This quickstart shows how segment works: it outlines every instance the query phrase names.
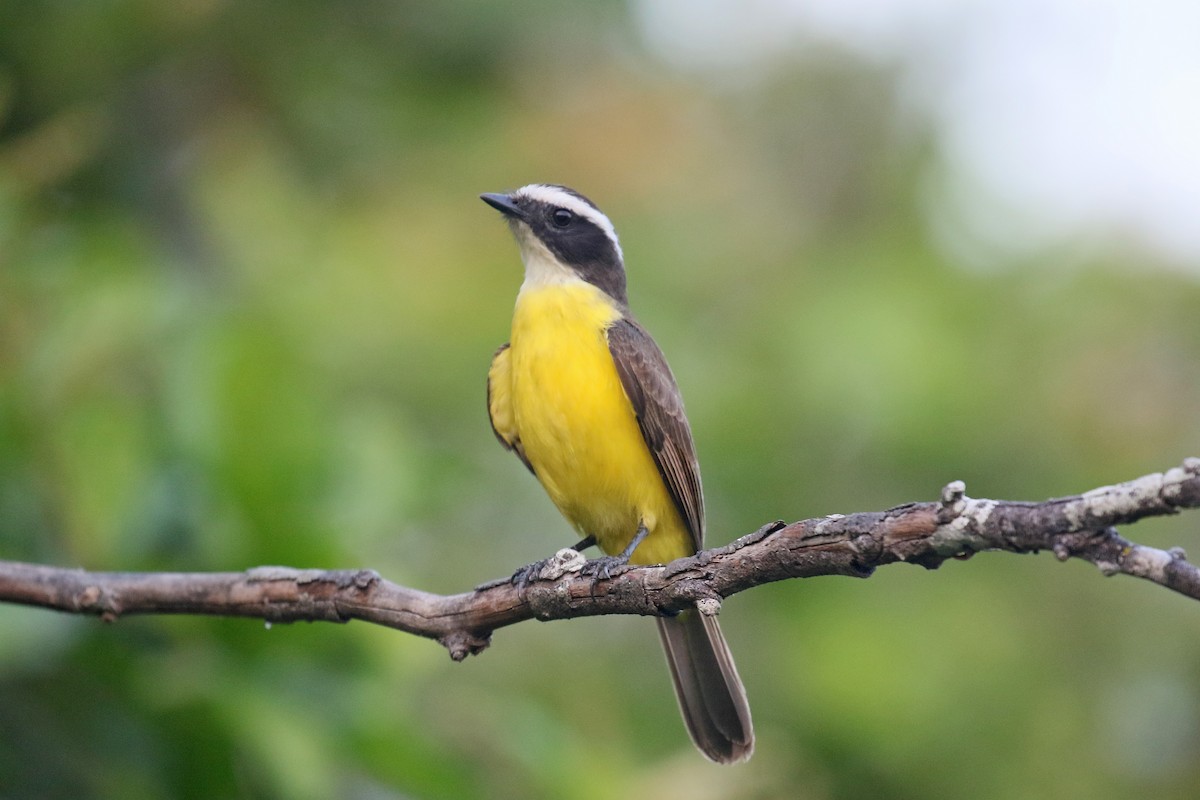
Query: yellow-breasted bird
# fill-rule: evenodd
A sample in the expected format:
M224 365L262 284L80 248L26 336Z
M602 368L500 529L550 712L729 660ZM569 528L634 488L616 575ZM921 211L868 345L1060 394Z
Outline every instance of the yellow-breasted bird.
M658 564L693 554L704 545L704 509L700 475L690 428L676 382L657 344L629 313L622 251L612 223L588 198L562 185L532 184L507 194L482 194L481 198L504 215L520 247L526 273L516 301L510 340L495 353L488 375L488 411L496 437L530 469L567 520L585 537L576 550L595 544L607 555L598 570L603 575L613 563ZM692 610L657 620L682 715L692 740L705 756L721 764L746 760L754 750L752 723L743 685L715 617Z

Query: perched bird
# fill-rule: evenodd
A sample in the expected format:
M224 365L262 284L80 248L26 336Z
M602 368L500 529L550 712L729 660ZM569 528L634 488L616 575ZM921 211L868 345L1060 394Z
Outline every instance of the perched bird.
M518 243L525 270L514 313L510 341L497 350L488 372L488 410L495 436L529 468L566 519L585 537L575 549L596 545L609 556L589 563L601 577L616 563L657 564L694 554L704 545L704 508L700 476L691 431L676 382L659 347L629 313L622 251L612 223L588 198L562 185L532 184L507 194L483 194L480 198L504 215ZM743 685L715 617L692 609L657 621L683 719L696 746L712 761L728 763L749 759L754 743L750 713Z

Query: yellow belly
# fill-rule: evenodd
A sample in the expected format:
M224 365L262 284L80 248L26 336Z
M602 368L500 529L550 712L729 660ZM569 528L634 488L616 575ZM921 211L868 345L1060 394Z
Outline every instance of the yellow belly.
M593 536L602 550L613 555L625 549L641 522L651 533L633 554L632 563L661 563L694 553L690 538L637 425L636 416L620 382L605 337L605 328L621 316L605 295L588 283L578 282L523 290L516 305L509 351L512 417L526 456L553 502L580 534Z

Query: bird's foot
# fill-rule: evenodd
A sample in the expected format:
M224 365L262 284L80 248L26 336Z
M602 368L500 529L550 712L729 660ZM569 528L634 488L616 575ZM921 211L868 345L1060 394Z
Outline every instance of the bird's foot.
M580 571L581 575L594 577L596 581L607 580L612 577L613 571L629 564L629 557L615 556L601 556L584 562Z
M517 586L519 591L523 591L529 583L541 580L555 580L570 572L577 572L582 570L588 562L579 550L572 548L565 548L558 551L554 556L534 562L520 568L514 572L509 582Z
M587 561L580 571L582 575L589 575L594 577L594 583L611 578L614 570L618 570L628 565L636 548L645 540L649 533L644 523L639 523L638 528L631 540L624 550L616 556L603 556Z

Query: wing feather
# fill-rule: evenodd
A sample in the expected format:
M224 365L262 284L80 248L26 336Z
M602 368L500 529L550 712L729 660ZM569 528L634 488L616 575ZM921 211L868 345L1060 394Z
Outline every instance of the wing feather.
M642 435L690 534L697 550L702 549L704 536L704 503L698 463L692 436L680 393L664 356L649 334L632 319L622 318L607 329L607 342L622 384L634 408Z
M506 449L514 452L531 473L536 473L526 455L520 438L511 404L511 376L509 343L505 343L495 352L488 372L487 387L487 408L492 429L496 437Z

